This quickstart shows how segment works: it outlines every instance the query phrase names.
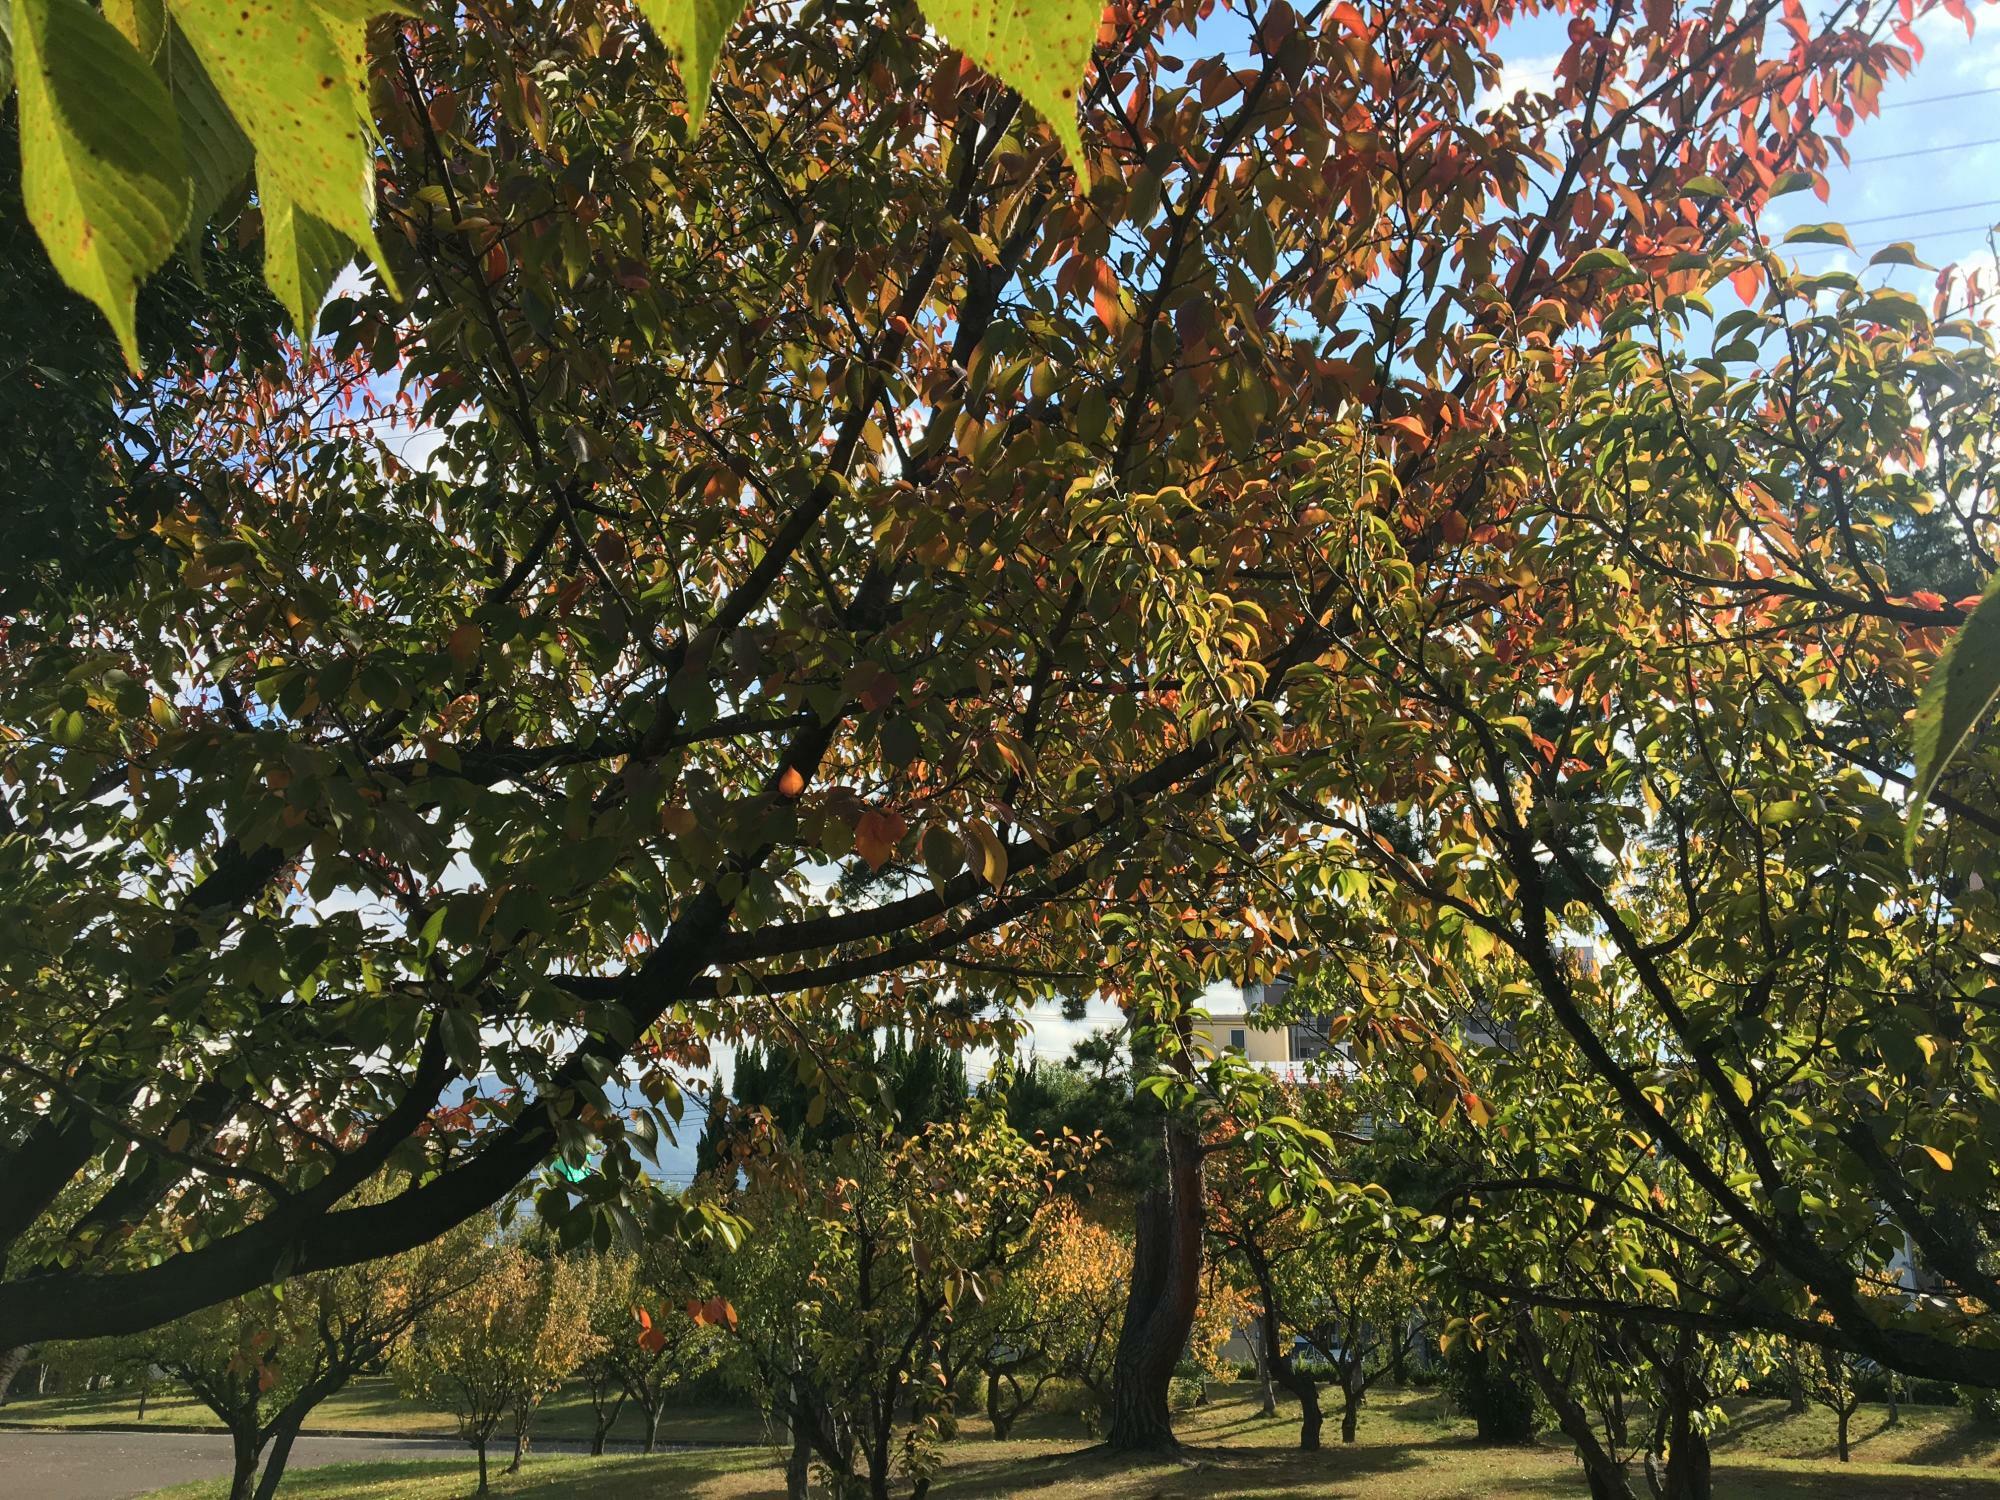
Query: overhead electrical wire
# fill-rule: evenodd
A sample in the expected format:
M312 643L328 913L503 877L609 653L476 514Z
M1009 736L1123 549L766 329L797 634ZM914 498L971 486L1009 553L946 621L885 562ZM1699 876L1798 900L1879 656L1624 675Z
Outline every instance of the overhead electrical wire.
M1963 203L1853 219L1844 219L1840 221L1844 228L1888 222L1899 222L1910 218L1934 216L1946 213L1969 211L1990 207L2000 206L2000 198ZM1924 231L1929 232L1952 232L1948 231Z
M1846 165L1856 166L1922 157L1963 149L1975 149L2000 144L2000 136L1975 140L1949 143L1872 156L1851 158Z

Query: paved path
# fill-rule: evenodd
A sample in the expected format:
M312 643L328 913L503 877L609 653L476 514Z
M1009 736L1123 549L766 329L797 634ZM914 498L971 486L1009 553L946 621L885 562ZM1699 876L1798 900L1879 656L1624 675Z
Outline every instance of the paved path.
M161 1487L207 1478L226 1478L231 1468L231 1445L226 1435L190 1433L33 1432L0 1430L0 1500L122 1500ZM473 1461L470 1451L454 1441L413 1438L357 1438L301 1436L294 1444L288 1469L357 1461L387 1461L416 1458L462 1458L469 1466Z

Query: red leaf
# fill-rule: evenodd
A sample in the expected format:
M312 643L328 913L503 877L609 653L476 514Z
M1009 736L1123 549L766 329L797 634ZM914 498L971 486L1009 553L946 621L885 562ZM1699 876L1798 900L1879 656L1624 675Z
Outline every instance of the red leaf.
M1421 447L1429 441L1429 434L1421 419L1413 415L1403 415L1388 420L1383 424L1387 429L1405 434L1416 446Z

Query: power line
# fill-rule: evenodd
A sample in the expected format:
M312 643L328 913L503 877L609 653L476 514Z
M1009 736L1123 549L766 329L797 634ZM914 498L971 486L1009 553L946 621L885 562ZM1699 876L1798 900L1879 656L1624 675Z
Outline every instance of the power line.
M1986 96L2000 93L2000 85L1960 91L1886 103L1879 106L1881 110L1900 109Z
M1820 242L1807 245L1788 246L1780 245L1771 248L1781 253L1802 254L1831 251L1850 252L1850 246ZM1956 226L1949 226L1921 231L1926 236L1942 236L1991 230L1994 226L1988 221L1980 221ZM1851 247L1852 253L1870 252L1901 243L1915 243L1912 239L1896 237L1862 242Z
M1897 222L1915 217L1923 217L2000 206L2000 199L1991 199L1952 205L1839 221L1844 228L1888 222Z
M1952 143L1872 156L1851 158L1847 165L1854 166L1894 161L1933 155L1956 150L1980 148L2000 144L2000 136L1976 140Z

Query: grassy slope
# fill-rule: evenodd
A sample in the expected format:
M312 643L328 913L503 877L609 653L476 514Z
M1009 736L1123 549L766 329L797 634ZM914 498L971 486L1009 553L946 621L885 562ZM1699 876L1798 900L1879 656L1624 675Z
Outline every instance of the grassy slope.
M1125 1462L1092 1448L1071 1423L1052 1417L1024 1423L1007 1443L990 1441L982 1423L968 1422L932 1492L940 1500L982 1500L1031 1493L1039 1500L1164 1500L1203 1496L1369 1500L1521 1500L1583 1495L1579 1474L1566 1447L1496 1450L1475 1448L1434 1396L1389 1393L1370 1401L1357 1445L1308 1456L1295 1451L1294 1421L1259 1419L1246 1387L1230 1387L1181 1423L1190 1451L1182 1461ZM1775 1401L1741 1405L1728 1432L1718 1436L1716 1488L1720 1500L2000 1500L2000 1440L1967 1427L1957 1412L1911 1408L1900 1428L1886 1430L1881 1408L1867 1408L1855 1422L1856 1462L1845 1467L1832 1460L1832 1420L1819 1411L1794 1419ZM540 1458L514 1479L496 1479L496 1492L513 1500L555 1500L585 1492L597 1500L738 1500L781 1492L775 1453L743 1448L655 1457ZM462 1500L473 1488L469 1456L465 1462L344 1466L296 1473L283 1486L288 1500ZM213 1500L218 1488L195 1486L162 1493L158 1500Z

